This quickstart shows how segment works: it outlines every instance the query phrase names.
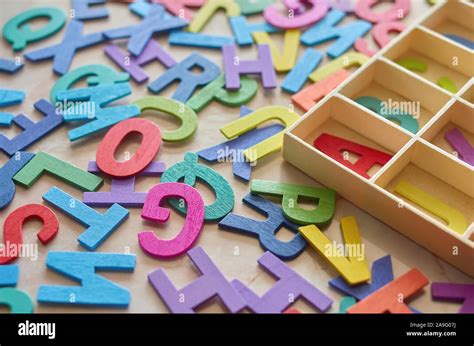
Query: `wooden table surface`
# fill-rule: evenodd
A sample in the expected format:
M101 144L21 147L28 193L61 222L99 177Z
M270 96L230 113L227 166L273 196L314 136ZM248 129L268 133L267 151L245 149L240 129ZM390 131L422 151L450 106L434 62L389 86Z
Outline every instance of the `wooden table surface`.
M28 221L24 229L24 242L38 244L38 256L36 260L22 258L16 261L20 266L20 279L17 287L29 293L35 304L35 312L163 312L168 311L147 280L147 274L159 268L164 268L177 287L181 287L200 275L185 255L172 260L157 260L146 255L140 248L137 241L137 233L151 227L141 220L140 209L130 209L130 218L96 251L122 253L129 251L137 255L137 266L133 273L102 273L107 278L131 290L132 299L128 309L83 308L70 306L38 305L36 301L39 286L45 284L75 284L45 267L45 259L48 251L86 251L77 243L77 238L85 228L56 209L60 224L59 235L45 247L35 238L40 222ZM395 277L414 267L420 269L431 281L473 283L473 280L405 237L342 198L337 197L335 219L325 232L331 239L342 242L338 220L342 217L352 215L356 217L364 244L368 263L388 254L392 256ZM274 279L258 267L257 260L263 253L257 239L225 231L219 230L216 223L206 223L197 244L204 249L228 279L238 278L260 295L273 285ZM185 152L198 150L225 141L218 129L239 117L239 109L226 107L214 102L199 114L199 127L194 137L185 142L174 144L164 143L156 158L169 166L182 160ZM22 71L13 75L0 74L0 87L24 90L27 95L24 104L10 108L15 113L24 113L36 120L40 119L39 114L33 110L33 103L42 98L49 99L50 89L58 78L52 71L52 60L34 64L28 61ZM31 147L29 151L44 151L86 169L88 161L95 159L95 151L104 133L71 144L66 136L70 127L65 125ZM342 295L329 287L328 280L336 276L336 271L310 247L288 265L335 300L330 312L337 312ZM281 154L275 153L259 161L252 174L252 178L315 186L319 184L283 160ZM41 196L54 185L82 200L82 192L49 176L43 176L29 190L18 186L16 195L10 206L0 212L1 225L10 212L27 203L43 203ZM85 32L90 33L138 22L139 18L130 13L125 4L111 3L106 5L112 14L107 19L85 22ZM0 5L0 22L1 26L11 17L34 6L56 6L68 11L70 1L1 0ZM234 178L230 163L221 163L211 166L230 181L236 196L235 213L263 220L263 217L242 204L241 200L249 191L249 185ZM456 312L459 308L458 304L432 301L428 287L409 304L424 312ZM105 55L102 44L76 53L70 70L91 63L115 66ZM269 105L288 105L291 99L278 88L273 91L264 91L259 81L259 89L256 97L246 105L254 109ZM196 50L222 67L221 51L168 46L166 34L157 38L176 60L180 60ZM160 238L170 239L178 233L183 224L184 218L174 212L166 224L154 227ZM218 13L205 29L204 33L232 34L223 13ZM413 0L411 11L403 23L410 24L426 12L430 6L423 0ZM142 117L155 121L163 129L171 129L177 125L168 115L146 112ZM138 85L132 81L133 94L120 102L129 103L149 94L145 85ZM28 45L25 52L61 41L64 27L61 32L47 39ZM145 191L157 183L160 178L138 178L136 191ZM144 67L152 81L165 71L157 62ZM207 312L225 311L217 299L201 307L198 311ZM14 54L6 41L2 40L0 47L0 56L14 58ZM241 58L255 58L255 47L239 49ZM120 147L124 151L133 152L138 146L138 140L133 139ZM213 200L212 192L199 183L197 187L202 192L207 203ZM293 305L306 313L314 310L303 301L298 301ZM278 232L278 239L289 239L294 235L285 229ZM0 130L8 136L13 136L20 131L14 127ZM160 95L170 96L177 85L173 85ZM0 156L0 166L8 160L3 152ZM101 191L108 191L111 183L107 180ZM281 35L273 35L279 46L282 42ZM315 47L322 52L326 51L328 44ZM258 15L249 20L257 22L262 21L262 17ZM343 23L354 20L355 16L349 16ZM278 77L279 85L285 76L281 73ZM301 46L299 56L303 54L305 47ZM0 241L4 236L0 231Z

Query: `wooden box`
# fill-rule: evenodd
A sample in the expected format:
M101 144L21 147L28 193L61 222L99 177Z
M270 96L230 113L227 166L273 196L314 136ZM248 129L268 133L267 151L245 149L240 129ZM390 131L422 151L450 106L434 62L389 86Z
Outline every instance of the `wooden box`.
M450 1L436 6L416 25L404 32L308 112L284 134L283 155L286 160L319 182L336 190L339 194L469 275L474 278L474 167L460 158L444 137L447 131L456 127L473 147L474 143L474 111L473 98L474 52L467 47L445 36L447 32L473 40L474 22L467 18L474 18L474 4ZM324 132L394 155L384 166L376 165L368 171L369 179L365 178L313 146L313 141ZM362 96L372 96L384 101L416 104L418 108L417 118L419 125L418 131L408 131L355 101ZM446 221L419 204L395 192L395 186L405 180L464 216L465 228L454 230ZM416 58L422 60L429 66L425 73L409 70L396 63L401 58ZM448 77L455 85L458 91L454 93L444 89L437 83L440 77ZM353 163L359 158L350 153L346 159Z

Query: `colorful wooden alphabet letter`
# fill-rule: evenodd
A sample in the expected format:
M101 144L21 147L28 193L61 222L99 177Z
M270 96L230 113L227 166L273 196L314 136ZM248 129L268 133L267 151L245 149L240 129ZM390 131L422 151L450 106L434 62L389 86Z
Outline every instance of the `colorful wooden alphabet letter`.
M252 34L258 32L265 32L269 33L278 31L280 30L272 26L265 22L263 23L248 23L245 16L237 16L235 17L230 17L229 20L231 26L238 45L242 46L246 45L250 45L254 43L253 39Z
M35 109L42 113L45 117L43 119L35 123L22 114L15 116L12 121L21 128L24 130L21 133L10 139L0 133L0 149L11 156L17 152L26 148L40 139L58 127L63 123L63 117L60 111L47 101L45 99L41 99L34 104Z
M289 93L295 93L299 91L304 85L312 71L314 71L321 61L323 57L322 54L315 50L310 48L308 48L292 70L288 73L283 82L281 86L282 90L283 90Z
M318 44L337 38L337 41L330 46L327 51L328 56L333 59L339 57L353 46L357 39L363 36L371 29L372 25L365 21L359 20L351 22L345 26L336 28L335 25L342 21L346 15L345 12L337 10L332 10L319 22L305 32L301 38L302 43L309 46Z
M80 286L43 285L39 287L38 294L38 302L42 304L59 304L112 307L119 308L124 308L128 306L131 298L128 290L95 273L96 270L105 271L116 271L133 272L136 265L136 256L132 254L98 253L78 252L49 252L46 261L47 267L79 283Z
M0 287L3 287L16 286L19 276L19 266L17 265L11 264L13 265L4 265L0 266Z
M454 94L458 92L458 89L455 84L449 77L444 76L437 80L437 85L446 90Z
M394 279L392 267L391 257L388 255L374 261L372 265L371 274L371 283L365 283L353 286L348 284L344 277L339 277L329 280L329 285L335 288L345 294L355 298L359 301L364 299L384 286Z
M58 74L63 75L69 70L70 65L77 50L80 49L95 45L104 41L104 37L101 32L86 35L82 35L83 23L72 19L69 23L61 43L29 52L25 54L25 57L32 62L36 62L53 58L53 71Z
M105 47L104 51L108 57L114 61L117 65L125 71L128 72L135 82L140 83L147 81L149 77L141 67L157 60L168 69L175 65L177 63L173 57L161 47L159 43L154 40L150 40L147 44L142 52L136 57L125 54L119 46L111 44Z
M9 287L0 288L0 305L6 305L9 309L11 314L31 314L34 310L34 306L32 301L28 294L18 289Z
M24 64L20 62L21 61L16 59L14 60L7 59L3 58L0 58L0 72L4 72L6 73L13 74L19 71L24 65Z
M193 313L196 308L213 297L218 296L231 313L236 313L245 307L245 303L238 293L223 275L204 251L201 247L197 247L187 252L189 257L202 275L196 280L179 290L173 284L168 277L163 269L159 269L148 275L149 282L172 313Z
M114 177L125 178L133 176L140 172L151 163L161 146L161 135L159 127L154 123L146 119L140 119L136 118L123 121L113 126L106 134L100 143L97 150L96 157L96 162L100 170ZM141 134L141 142L139 147L131 158L125 161L116 161L115 154L119 146L127 136L132 133L137 133Z
M387 109L384 105L385 103L379 99L375 97L369 96L362 96L354 100L358 103L371 110L375 113L389 120L397 123L403 128L410 132L416 134L419 129L419 124L413 115L400 111L397 109Z
M317 252L329 261L334 267L344 278L349 284L354 285L370 280L370 274L367 263L365 259L364 247L360 236L356 220L352 215L341 219L340 224L345 244L341 246L343 250L341 252L337 245L329 239L314 225L310 225L299 228L300 233ZM349 251L344 250L349 249Z
M119 122L137 116L140 112L139 108L135 105L125 105L103 108L107 104L131 94L131 87L129 83L117 83L119 84L105 85L60 92L57 97L59 101L64 101L64 119L67 121L79 121L90 120L90 121L68 132L69 139L72 141L94 134ZM70 102L73 102L73 107L68 107Z
M179 234L171 240L163 240L156 237L153 231L143 231L138 234L139 243L142 249L150 255L159 258L170 258L178 256L188 251L196 241L201 232L204 220L204 203L201 196L197 190L188 185L180 183L162 183L155 186L148 192L142 212L142 218L148 220L162 223L167 221L170 215L170 211L160 206L161 202L165 199L171 197L182 198L188 207L187 210L185 223Z
M333 300L289 267L283 262L269 252L267 252L258 259L258 263L267 270L270 274L278 279L278 280L263 296L259 297L250 289L244 284L238 280L233 280L232 284L246 302L246 307L256 313L281 313L284 311L300 297L322 312L326 311L331 307Z
M264 88L275 88L277 84L275 70L273 66L270 48L268 45L257 45L258 55L258 60L246 60L240 61L239 57L236 54L236 45L225 45L222 49L223 54L226 88L232 90L240 89L240 74L260 74Z
M49 7L42 7L28 10L17 15L9 20L3 27L3 37L11 44L14 51L19 51L24 49L28 42L33 42L51 36L62 28L66 22L66 16L61 9ZM26 23L38 18L44 18L48 18L48 22L38 30L33 31Z
M109 16L109 11L105 8L91 8L90 5L92 5L95 7L100 4L105 4L107 0L71 0L72 3L71 6L74 12L74 18L81 21L105 18Z
M352 297L348 296L344 297L343 297L340 302L339 313L347 313L347 310L352 306L356 304L356 299Z
M188 27L188 32L179 32L175 31L170 34L169 39L169 43L172 45L178 45L199 47L221 49L222 46L235 43L235 38L231 36L213 35L201 34L200 32L215 13L220 9L224 10L228 16L239 16L240 12L240 7L231 0L214 0L212 1L208 1L198 10Z
M298 309L296 308L289 308L285 310L281 313L286 314L299 314L303 313Z
M314 141L313 146L343 165L360 175L368 179L371 179L367 172L376 164L383 166L392 158L392 155L383 152L339 137L323 133ZM355 163L351 163L343 154L344 151L354 153L360 155L360 157Z
M264 11L266 7L267 7L275 2L275 0L260 0L256 1L254 0L235 0L235 1L239 6L241 10L241 14L244 15L251 15L260 13Z
M167 32L175 29L179 29L186 26L187 22L181 18L165 15L165 10L163 6L157 5L150 5L149 10L143 11L146 13L141 13L141 11L133 11L139 13L143 18L139 24L127 26L120 28L105 31L104 36L109 39L129 38L127 48L133 55L137 56L141 54L155 33Z
M402 180L395 187L394 192L400 195L444 220L449 228L462 235L466 230L468 225L465 216L459 211L453 207L443 202L437 198L410 183Z
M22 103L26 94L23 91L7 89L0 89L0 107L10 106ZM0 111L0 126L10 126L14 118L13 114Z
M13 120L14 116L13 114L4 112L0 112L0 126L10 126ZM1 89L0 92L1 94Z
M17 183L22 185L29 189L44 173L48 173L65 182L75 187L84 191L95 191L102 185L103 180L95 175L78 168L67 162L59 159L43 152L39 152L31 159L23 167L17 174L13 176L13 180Z
M58 102L57 94L61 92L68 90L76 83L85 78L88 86L111 85L117 83L127 82L130 77L128 73L117 72L107 65L96 64L92 64L79 67L65 74L58 79L51 90L50 97L51 102L54 103Z
M444 34L444 36L472 50L474 49L474 41L471 40L464 37L459 36L454 34Z
M167 11L180 18L184 19L188 21L192 20L194 14L187 8L196 8L200 7L205 4L206 0L154 0L151 2L163 4L167 10Z
M205 5L201 7L195 15L193 19L189 24L188 29L189 32L194 33L200 32L211 18L219 9L223 9L226 13L228 17L240 16L240 9L238 5L232 0L214 0L212 1L207 1Z
M277 72L286 72L291 70L294 66L297 58L299 46L301 32L297 29L293 29L285 31L284 38L283 50L281 55L277 47L267 32L254 32L253 35L257 44L261 45L266 44L270 47L271 54L274 67Z
M215 202L209 205L205 206L205 220L219 220L227 214L233 209L235 196L232 187L224 177L212 169L198 163L198 156L194 153L189 152L185 154L184 161L179 162L168 168L162 176L159 182L178 182L184 178L184 183L191 186L195 186L197 178L198 178L208 185L213 191L216 197ZM175 200L170 200L170 204L183 214L186 214L187 208L181 205Z
M354 0L331 0L330 3L331 8L333 9L337 9L348 13L353 12L354 8Z
M34 307L32 300L26 293L13 287L17 285L19 274L19 267L16 265L2 265L0 268L0 306L6 305L9 309L11 313L16 314L25 313L29 314L33 313Z
M355 13L358 17L373 23L390 22L400 20L404 18L408 15L410 8L411 4L411 0L395 0L392 7L381 13L380 12L372 11L372 7L374 7L377 3L382 2L379 0L366 0L358 2L354 9Z
M193 109L187 105L175 100L160 96L150 96L139 99L133 103L139 107L141 113L148 110L153 110L166 113L177 118L181 121L181 125L178 129L171 131L167 130L162 133L163 141L170 142L176 142L184 140L192 136L196 130L198 125L198 119Z
M413 313L413 311L403 302L418 292L429 283L428 279L417 269L411 269L411 270L381 288L348 309L347 313Z
M123 179L112 179L110 192L85 192L83 196L83 202L89 206L100 207L108 207L116 203L126 207L143 207L147 193L145 192L134 192L135 182L135 176L132 177ZM165 171L166 167L164 162L152 162L136 176L159 176ZM92 173L101 173L101 170L97 166L95 161L90 161L88 167L88 171Z
M252 165L244 156L243 154L245 150L270 137L285 129L282 125L275 124L262 128L254 129L241 135L236 138L214 146L195 152L199 157L209 162L233 161L233 175L247 182L250 180ZM244 117L254 112L247 107L241 106L240 117Z
M22 103L24 99L25 95L26 94L22 91L18 90L4 89L0 89L0 107L2 107L14 105ZM0 118L0 125L10 125L11 121L7 123L4 123L2 118ZM3 116L3 114L6 114L0 112L0 116Z
M197 33L178 31L170 33L168 41L170 45L182 46L195 47L215 49L221 49L224 45L235 44L235 38L230 36L214 35L210 35Z
M406 27L403 23L397 22L383 22L375 25L373 28L371 33L374 40L378 47L381 48L385 47L391 40L390 33L394 32L399 33L406 29ZM358 38L354 44L354 48L359 52L371 57L376 53L369 48L366 40L362 38Z
M143 18L145 17L153 10L159 9L162 10L161 16L162 16L166 18L171 18L172 16L165 11L165 7L160 4L153 5L152 3L146 1L140 1L122 0L118 0L129 3L128 8L131 12L140 17Z
M241 87L237 90L227 90L225 87L225 76L222 74L213 81L200 90L185 103L196 112L199 112L207 106L212 100L216 100L220 103L230 107L235 107L246 103L253 99L257 92L257 83L254 79L244 76L241 77Z
M88 87L90 88L77 89L61 92L57 96L58 101L63 102L63 114L64 120L68 122L89 120L104 117L108 111L103 109L105 105L131 94L131 89L129 83L122 83L120 84L114 84L110 86ZM124 114L130 113L128 108L120 108L115 109L115 113ZM136 111L136 107L132 106L132 109ZM96 116L98 112L100 116Z
M348 69L355 66L361 66L369 61L369 57L363 54L354 52L349 52L332 61L319 68L310 75L309 77L313 82L317 82L322 80L341 69Z
M474 312L474 284L465 284L449 283L433 282L431 286L431 292L433 299L438 300L443 300L461 302L462 306L458 313L473 314Z
M288 10L288 15L282 15L276 5L268 6L264 11L263 16L268 23L276 27L284 29L289 29L302 28L312 24L318 21L324 17L329 9L328 0L285 0L283 1ZM305 9L306 5L312 5L307 11L301 11L301 9Z
M6 207L12 201L15 194L16 188L12 178L34 157L34 153L22 152L17 152L14 156L10 158L8 162L3 165L0 169L0 185L2 188L0 191L0 210Z
M338 277L330 280L329 285L345 294L355 298L358 301L362 300L386 285L394 279L390 254L374 261L372 265L371 276L371 282L364 283L353 286L349 285L343 277ZM415 313L420 313L416 309L409 307Z
M427 68L427 64L423 61L416 58L401 58L396 61L397 64L411 71L419 72L422 73L426 71L428 67Z
M225 126L220 129L224 136L230 139L245 133L256 128L264 122L275 119L281 121L285 126L286 129L299 119L299 116L293 111L286 107L280 106L266 106L252 113L245 117L236 120ZM280 150L283 140L284 132L282 131L245 150L244 153L245 156L251 163L273 152Z
M336 193L334 190L326 188L319 188L276 182L265 180L252 180L251 192L255 194L261 194L275 196L282 196L282 206L284 215L290 220L298 224L304 225L313 224L320 226L324 226L331 221L335 211ZM317 207L311 211L298 206L298 199L307 198L317 201Z
M218 66L211 61L202 56L197 53L192 53L191 55L169 69L154 81L149 84L148 89L152 92L157 94L173 83L178 80L181 82L172 97L174 99L178 101L185 102L190 98L195 89L199 86L203 86L209 83L215 79L220 75L220 70ZM197 66L203 71L198 75L192 72L192 69Z
M31 219L39 219L43 225L38 233L38 238L43 244L47 244L49 242L57 235L59 228L59 222L54 212L45 206L38 204L27 204L16 209L7 216L4 222L4 241L6 249L13 248L18 250L4 256L0 256L0 264L3 264L11 262L19 256L18 249L22 246L23 242L22 232L24 223Z
M269 201L257 195L248 194L243 199L244 204L264 215L268 218L264 221L257 220L231 213L227 215L219 223L219 227L223 229L258 237L261 246L265 251L269 251L280 258L286 260L296 258L305 249L307 244L302 235L298 233L298 225L286 220L280 207ZM276 238L276 234L283 226L296 235L289 241L282 241Z
M313 84L307 87L301 91L291 97L293 103L304 110L307 111L323 98L330 93L341 84L344 80L348 78L351 74L350 72L342 69L326 77L320 81Z
M472 166L474 166L474 148L468 141L464 136L462 132L458 128L454 128L445 132L444 137L446 140L456 151L460 159Z
M0 107L17 105L18 104L22 103L25 98L25 94L23 91L19 90L4 89L0 89Z
M78 237L78 242L85 248L90 251L95 251L128 217L130 211L117 204L112 205L104 214L98 212L56 187L52 187L47 193L43 195L43 199L56 207L78 222L89 227Z

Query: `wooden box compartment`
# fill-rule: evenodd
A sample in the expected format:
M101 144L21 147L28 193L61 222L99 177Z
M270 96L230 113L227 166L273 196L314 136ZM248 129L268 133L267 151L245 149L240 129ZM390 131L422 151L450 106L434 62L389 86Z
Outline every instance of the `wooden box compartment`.
M466 86L464 91L461 94L462 99L463 99L470 103L470 104L474 104L474 80L470 80L472 81Z
M422 22L422 25L442 35L450 34L459 36L474 42L474 5L457 1L446 1L436 13ZM455 44L459 44L455 41L450 39Z
M461 212L465 220L466 227L458 229L457 233L463 236L474 219L474 184L472 184L474 173L470 168L458 164L445 155L422 140L417 140L411 144L409 148L403 152L393 164L384 168L373 182L401 199L421 212L436 221L439 227L454 235L452 228L448 227L446 221L422 206L406 198L396 190L397 184L404 181L428 193L437 199Z
M286 131L283 144L283 157L290 163L322 184L336 190L338 194L395 229L467 274L474 278L474 171L469 165L450 154L451 150L438 141L444 128L450 124L457 126L468 136L473 135L472 106L461 98L469 98L472 82L470 78L474 73L473 54L468 50L437 33L441 20L437 23L425 20L426 27L418 25L403 34L374 56L367 65L357 71L344 83L325 98ZM395 155L382 167L378 167L365 178L313 146L314 139L325 132ZM419 101L428 116L422 117L424 126L414 135L352 100L365 93L380 97L396 97L400 100ZM410 57L421 59L429 66L427 72L414 72L395 64L398 59ZM447 91L436 84L440 77L448 77L455 83L459 91L455 94ZM443 4L435 6L425 17L431 18L441 11L447 12ZM420 191L415 190L405 183L395 191L395 187L403 180L425 193L424 200L417 199ZM439 210L454 212L456 223L452 222L452 213L447 215ZM434 208L425 201L434 202ZM418 192L408 196L407 192ZM448 18L438 14L441 19Z
M471 262L474 257L474 235L472 222L474 218L474 195L473 172L465 166L459 164L446 155L434 149L422 140L412 139L387 164L368 180L341 165L312 146L309 142L318 132L307 128L311 125L317 127L325 123L314 117L306 123L302 122L286 133L284 138L283 155L286 160L322 184L334 189L343 197L392 227L474 278L474 267ZM468 225L462 235L449 228L443 220L424 209L394 193L394 187L402 179L422 189L462 212ZM325 104L333 101L329 99ZM325 106L321 106L316 112Z
M454 101L445 112L441 114L425 132L421 134L421 138L433 144L447 153L461 164L467 165L467 168L474 169L474 166L458 158L458 154L453 146L449 143L445 137L446 133L456 128L459 130L472 147L474 147L474 106L463 101ZM474 185L474 181L470 183Z
M294 129L290 132L330 160L330 157L313 147L314 140L323 134L327 134L335 136L393 155L409 142L411 136L390 125L381 117L371 114L362 106L348 102L342 97L337 95L324 104L315 112L301 123L302 124ZM346 159L353 163L357 161L358 155L351 152L346 152ZM368 172L368 176L372 177L381 169L381 165L374 165ZM340 167L352 173L350 169L335 161Z
M370 96L375 97L384 102L385 107L393 106L406 111L410 114L418 121L419 127L419 132L450 100L450 95L434 87L431 84L404 72L402 67L389 61L384 61L378 60L369 66L363 73L358 75L342 88L340 93L354 100L363 96ZM401 131L407 131L399 125L394 122L394 123ZM408 130L407 134L412 134Z
M386 216L383 220L448 262L462 270L471 276L474 276L474 268L473 264L474 252L473 222L474 218L474 175L472 170L465 166L458 163L422 139L413 141L409 147L390 165L389 165L375 177L374 181L376 188L382 188L385 196L388 192L388 197L395 200L396 206L384 202L382 197L377 200L378 205L373 206L379 213ZM446 220L398 192L396 188L400 182L406 182L429 194L444 204L443 209L447 211L447 207L454 208L462 215L464 222L462 227L450 227Z
M427 64L427 70L422 72L404 69L425 79L436 85L441 78L446 77L452 81L459 92L474 74L473 55L471 51L453 43L450 40L437 35L434 35L421 27L417 27L386 51L384 57L396 62L400 59L417 59Z

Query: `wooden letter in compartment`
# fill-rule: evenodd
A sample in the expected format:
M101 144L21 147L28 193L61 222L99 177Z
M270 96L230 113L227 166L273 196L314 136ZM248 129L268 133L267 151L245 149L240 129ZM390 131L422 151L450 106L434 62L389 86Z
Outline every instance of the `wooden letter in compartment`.
M467 165L463 165L424 140L420 139L412 143L399 157L392 165L375 179L375 184L398 198L399 214L404 214L408 221L400 221L404 228L402 231L411 233L410 236L427 247L437 249L436 253L448 262L462 264L468 273L472 262L474 244L469 238L468 225L472 222L474 199L473 171ZM409 209L424 220L431 223L431 227L420 224L416 217L406 215L404 209ZM387 223L394 222L398 224L398 220L387 219ZM395 216L386 215L394 219ZM413 232L409 227L415 228Z
M397 109L385 109L384 102L379 99L375 97L369 96L362 96L354 100L358 103L378 114L388 120L393 121L399 123L401 127L415 134L418 132L419 128L418 122L412 114L406 113Z
M450 93L457 93L470 79L474 72L474 65L472 62L472 54L470 50L455 44L451 40L441 38L431 31L423 27L417 27L388 50L383 56L397 63L401 63L404 68L430 82L437 85ZM420 67L426 65L426 69L422 68L414 68L418 66Z
M421 138L431 143L446 152L458 158L460 162L464 162L474 168L474 107L462 100L458 100L450 105L448 109L444 111L428 129L421 134Z
M341 89L341 94L355 101L379 116L391 121L405 130L416 135L423 127L429 123L450 100L449 95L420 78L415 77L403 68L385 60L377 60L362 73L358 75Z
M474 49L474 21L472 20L474 16L474 8L472 5L472 1L461 2L462 1L446 1L441 8L422 22L423 26L442 35L451 41L470 49Z
M458 153L458 157L464 161L474 167L474 148L468 141L463 134L458 128L455 128L446 132L444 135L445 138L456 151Z
M466 230L467 226L467 222L463 214L454 208L442 202L442 201L411 184L405 181L402 181L397 184L394 191L404 197L415 203L421 207L438 216L447 222L449 228L450 228L462 235Z
M314 142L314 146L332 158L355 172L368 179L371 179L367 172L376 164L383 166L392 158L392 155L387 154L378 150L335 136L323 133ZM347 159L343 153L348 151L362 156L354 163L352 163Z

